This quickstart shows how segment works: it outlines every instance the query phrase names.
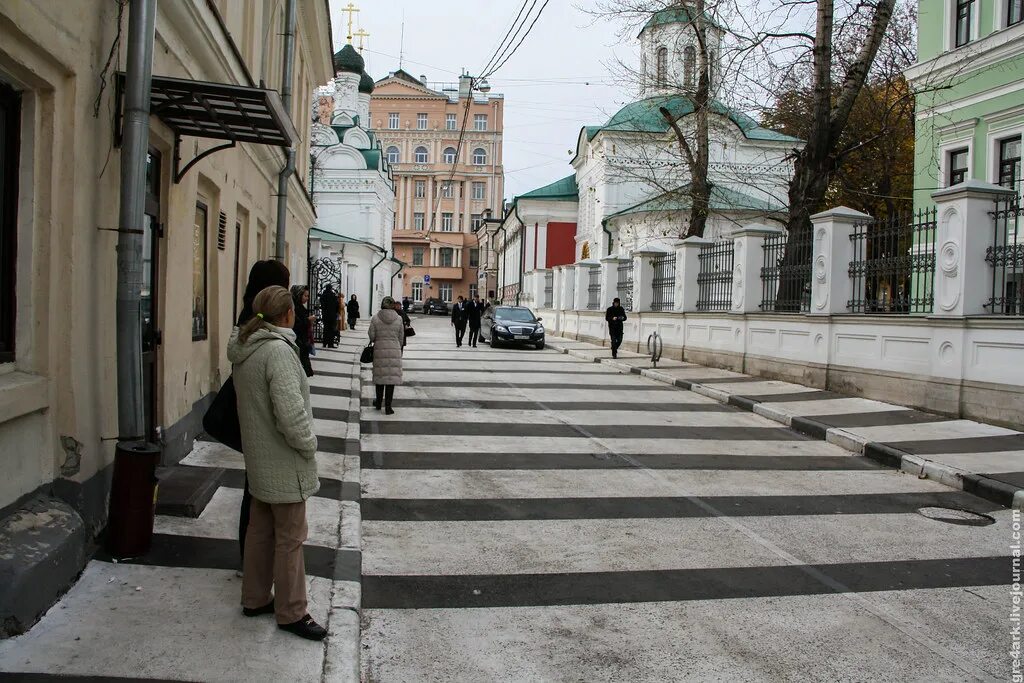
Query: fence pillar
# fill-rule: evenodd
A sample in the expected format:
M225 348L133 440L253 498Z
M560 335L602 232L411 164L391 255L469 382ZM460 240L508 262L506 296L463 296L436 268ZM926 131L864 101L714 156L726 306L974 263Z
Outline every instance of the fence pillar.
M632 252L633 260L633 311L642 312L652 311L654 270L653 258L665 255L665 250L651 248Z
M936 204L937 220L935 250L936 266L934 276L934 316L957 317L990 313L985 305L993 295L993 267L986 262L986 250L993 245L995 225L992 215L996 200L1013 196L1013 190L976 180L968 181L934 193L932 197ZM1004 296L1002 292L995 292L996 297Z
M546 286L547 277L551 269L539 269L534 272L534 308L540 309L549 307L547 299Z
M586 310L587 306L590 266L585 262L577 262L575 269L574 298L573 306L574 310Z
M730 312L737 314L756 312L761 310L762 285L760 272L764 262L764 240L766 236L783 233L780 228L759 224L751 224L730 233L734 243L734 263L732 283L732 296Z
M849 266L853 256L853 246L850 238L856 224L871 219L868 215L850 208L842 206L811 216L811 220L814 232L810 315L828 315L846 313L853 293L852 283L849 273Z
M611 305L612 300L618 296L618 265L622 259L614 256L609 256L601 259L601 284L602 290L601 299L602 307L606 308Z
M565 311L572 310L575 304L574 296L575 290L575 266L570 265L562 268L559 286L559 310Z
M714 243L709 239L693 236L676 243L676 277L675 310L679 312L696 312L699 295L698 275L700 267L699 256L701 246Z

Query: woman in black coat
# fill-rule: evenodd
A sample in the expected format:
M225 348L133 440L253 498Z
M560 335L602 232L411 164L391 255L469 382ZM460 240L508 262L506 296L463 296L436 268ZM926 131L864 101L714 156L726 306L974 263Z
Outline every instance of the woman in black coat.
M355 330L355 321L360 318L359 310L359 306L356 295L353 294L350 299L347 306L348 322L350 330Z
M310 360L310 329L315 316L311 316L307 307L309 300L309 288L304 285L296 285L291 288L291 293L295 307L295 322L293 327L296 337L296 344L299 350L300 361L307 377L312 377L314 373Z

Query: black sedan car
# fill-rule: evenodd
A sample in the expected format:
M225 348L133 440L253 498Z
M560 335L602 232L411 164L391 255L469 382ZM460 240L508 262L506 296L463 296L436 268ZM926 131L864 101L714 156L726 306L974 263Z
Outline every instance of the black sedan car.
M497 306L486 311L481 329L481 336L484 341L488 341L493 349L503 343L533 345L539 350L544 348L545 342L545 331L540 319L527 307L509 306Z
M430 298L423 302L423 313L427 315L432 315L436 314L445 315L450 315L450 310L448 304L439 298Z

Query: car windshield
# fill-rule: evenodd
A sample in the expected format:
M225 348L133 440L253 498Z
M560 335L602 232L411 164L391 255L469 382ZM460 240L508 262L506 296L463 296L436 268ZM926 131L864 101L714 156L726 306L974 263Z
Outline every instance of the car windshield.
M495 318L517 322L536 322L536 319L531 311L525 308L516 308L500 307L496 309Z

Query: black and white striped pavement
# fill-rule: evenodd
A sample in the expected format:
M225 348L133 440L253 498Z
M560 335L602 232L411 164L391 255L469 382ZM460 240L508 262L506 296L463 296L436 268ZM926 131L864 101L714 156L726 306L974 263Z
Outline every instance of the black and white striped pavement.
M420 318L405 354L405 385L397 389L394 417L372 410L369 371L364 369L361 433L362 671L365 681L988 680L1009 676L1011 512L994 503L894 470L709 397L549 351L455 347L447 320ZM946 523L918 513L928 507L962 508L989 515L995 522L985 526Z

